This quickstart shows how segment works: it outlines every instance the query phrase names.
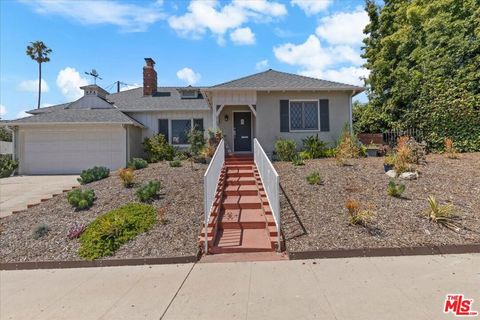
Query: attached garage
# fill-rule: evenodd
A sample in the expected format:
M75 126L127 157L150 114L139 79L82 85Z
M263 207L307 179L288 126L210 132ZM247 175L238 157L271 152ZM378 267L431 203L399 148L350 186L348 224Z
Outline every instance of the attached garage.
M114 170L125 166L127 159L127 141L126 128L121 125L50 125L46 126L35 126L31 127L23 126L18 130L19 150L20 167L19 174L68 174L79 173L83 170L95 166L104 166Z

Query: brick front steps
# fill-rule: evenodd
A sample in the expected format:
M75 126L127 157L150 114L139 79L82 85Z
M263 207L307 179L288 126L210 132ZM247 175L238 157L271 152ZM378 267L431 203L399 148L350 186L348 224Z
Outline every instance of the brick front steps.
M265 194L263 185L251 155L228 155L225 160L225 164L222 172L214 206L207 228L208 232L209 254L256 252L272 252L278 247L276 227L268 201ZM203 251L205 241L204 236L205 228L199 236L199 244Z

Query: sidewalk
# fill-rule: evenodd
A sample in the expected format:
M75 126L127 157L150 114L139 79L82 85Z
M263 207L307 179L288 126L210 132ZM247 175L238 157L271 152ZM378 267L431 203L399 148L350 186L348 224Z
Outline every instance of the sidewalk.
M444 315L442 311L446 293L463 293L466 297L475 299L472 309L480 311L480 253L463 255L332 259L319 260L224 263L210 263L175 265L21 271L1 271L0 276L0 319L268 319L454 319L452 315Z

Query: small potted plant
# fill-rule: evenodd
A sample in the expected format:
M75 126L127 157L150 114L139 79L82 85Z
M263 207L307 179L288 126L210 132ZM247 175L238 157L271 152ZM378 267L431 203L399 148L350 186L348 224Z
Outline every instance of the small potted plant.
M387 172L393 169L395 164L395 155L392 153L388 154L387 154L384 159L384 171Z
M371 143L369 144L368 144L366 148L366 152L368 157L377 157L379 148L376 144Z

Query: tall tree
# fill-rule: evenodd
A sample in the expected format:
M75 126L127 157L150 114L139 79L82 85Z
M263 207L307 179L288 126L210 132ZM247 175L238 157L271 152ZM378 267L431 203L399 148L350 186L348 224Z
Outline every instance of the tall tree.
M453 138L460 150L480 150L480 0L385 0L383 6L376 5L373 0L367 0L365 8L370 18L370 22L365 29L367 37L364 41L364 57L367 61L365 67L371 71L366 82L369 88L368 94L371 108L366 110L383 114L383 118L388 119L388 126L401 128L415 127L423 130L427 142L431 148L438 149L442 147L444 137Z
M30 58L38 63L39 70L38 89L38 101L37 108L40 108L41 98L41 91L42 69L42 63L49 62L50 58L48 57L52 50L45 45L42 41L36 41L31 43L27 46L26 53Z

